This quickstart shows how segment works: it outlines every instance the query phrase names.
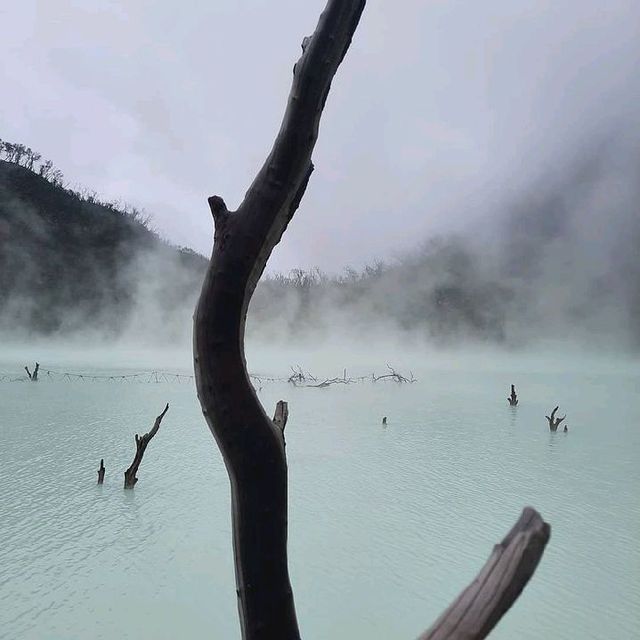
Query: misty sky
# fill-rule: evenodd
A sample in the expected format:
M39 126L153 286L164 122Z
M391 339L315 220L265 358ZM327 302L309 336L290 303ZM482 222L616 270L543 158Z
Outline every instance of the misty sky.
M486 0L406 0L399 2L369 0L354 42L333 83L314 156L316 170L300 208L269 266L279 270L316 265L330 271L396 255L437 232L485 227L497 206L536 179L571 162L585 144L613 130L638 129L640 122L640 2L636 0ZM167 239L209 254L213 234L205 197L218 193L235 209L268 152L280 123L302 37L312 32L325 0L155 0L21 0L0 5L2 139L23 142L54 161L71 185L91 187L109 199L123 199L152 213L152 225Z

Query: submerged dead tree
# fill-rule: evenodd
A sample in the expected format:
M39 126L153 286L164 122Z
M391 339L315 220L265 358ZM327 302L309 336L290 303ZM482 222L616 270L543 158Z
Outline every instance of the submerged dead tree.
M517 406L518 404L518 400L514 385L512 383L511 388L511 393L508 399L510 406Z
M162 421L169 408L168 402L161 414L157 417L151 430L142 436L135 434L136 449L136 453L133 461L129 468L124 472L124 489L133 488L139 479L135 476L141 463L146 449L149 443L158 431Z
M244 351L245 320L249 302L269 257L299 205L313 169L311 157L317 138L320 119L333 77L350 44L365 4L364 0L329 0L312 37L303 39L301 56L293 70L293 82L284 118L273 147L236 212L229 212L221 196L208 198L215 226L213 251L194 317L194 364L197 390L204 416L224 458L231 484L234 551L238 602L244 640L298 640L300 636L287 564L287 465L282 427L286 413L282 405L272 420L267 416L257 397L247 372ZM426 638L468 640L483 639L519 594L536 567L549 535L549 526L530 508L495 552L481 574L427 634Z
M36 361L35 366L33 373L30 372L28 366L25 366L25 370L29 378L32 382L36 382L38 379L38 374L40 365Z
M566 419L566 415L560 418L555 418L555 415L559 408L557 405L553 410L550 416L545 416L548 421L550 430L552 432L556 432L560 424Z
M100 466L97 473L98 473L98 479L97 484L103 484L106 471L104 464L104 460L102 459L101 458L100 465Z

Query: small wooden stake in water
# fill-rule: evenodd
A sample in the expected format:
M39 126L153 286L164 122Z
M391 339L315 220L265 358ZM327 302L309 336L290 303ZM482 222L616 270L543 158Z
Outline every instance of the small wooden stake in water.
M106 470L104 466L104 461L102 458L100 462L100 467L98 470L98 484L103 484Z
M385 417L387 416L383 417L382 421L382 425L385 426L387 425L387 417Z

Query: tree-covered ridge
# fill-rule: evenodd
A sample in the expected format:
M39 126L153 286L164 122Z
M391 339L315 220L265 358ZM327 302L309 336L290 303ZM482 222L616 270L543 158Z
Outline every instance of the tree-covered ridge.
M69 193L75 196L80 200L92 204L98 204L111 211L128 217L148 228L150 216L130 204L117 201L111 201L100 198L96 191L88 189L73 189L65 184L64 174L59 168L55 167L52 161L43 158L39 152L34 151L29 147L20 143L11 143L0 139L0 160L4 159L6 162L20 166L42 177L54 186L63 188Z
M413 252L357 269L348 267L337 273L295 269L286 274L266 273L258 284L248 315L248 334L259 339L277 340L333 338L341 334L357 339L375 332L389 336L409 336L436 342L459 344L462 339L521 346L543 339L567 339L591 346L621 346L635 350L640 346L640 263L636 256L640 235L640 184L620 175L621 156L629 174L639 165L637 155L615 146L609 155L596 154L574 168L518 197L508 208L491 214L483 241L469 233L432 239ZM62 173L25 146L3 142L0 163L0 330L73 333L95 327L112 335L137 329L150 339L188 339L192 312L206 266L206 259L188 249L173 247L148 228L147 217L134 207L103 201L92 191L67 188ZM612 188L612 184L627 184L629 189Z
M190 301L198 289L205 260L191 250L175 248L149 229L147 218L136 208L100 200L94 192L78 191L65 187L62 173L26 146L4 142L1 147L4 160L0 160L0 328L6 331L49 333L68 332L99 328L114 336L130 327L142 302L153 321L177 325L182 323L169 317L186 298ZM148 279L148 288L141 287L142 278Z

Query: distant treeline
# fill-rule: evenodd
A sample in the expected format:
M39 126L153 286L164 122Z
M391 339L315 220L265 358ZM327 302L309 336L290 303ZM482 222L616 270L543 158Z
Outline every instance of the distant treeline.
M459 344L463 340L484 341L518 347L549 341L606 350L612 347L638 351L640 342L640 147L632 136L623 135L595 145L566 166L554 167L553 173L533 183L529 188L488 212L483 224L458 235L436 239L390 263L378 262L359 271L347 268L341 275L328 275L316 270L294 270L288 275L271 275L262 279L249 312L249 327L257 333L287 336L311 336L346 330L354 339L370 340L383 335L406 335L434 342Z
M0 139L0 158L10 163L23 167L45 179L54 186L63 188L70 194L74 195L81 201L100 205L105 208L121 215L125 215L145 227L149 227L150 216L139 209L127 203L102 199L98 195L96 191L87 189L73 189L66 185L63 172L54 166L52 161L43 158L39 152L34 151L29 147L20 143L11 143Z
M287 274L265 274L259 283L249 311L248 333L260 339L278 340L331 338L339 334L363 341L402 336L447 344L470 340L524 347L540 340L566 340L601 348L616 346L637 350L640 346L640 192L638 148L613 145L589 156L530 190L487 218L486 231L436 239L392 262L379 261L361 269L346 268L340 275L296 269ZM0 165L0 331L72 334L97 329L111 337L129 332L151 341L189 340L191 317L208 260L189 249L173 247L148 228L147 217L135 208L100 200L94 192L65 188L62 173L26 146L2 142Z
M464 336L483 341L502 342L507 339L506 323L513 292L496 278L478 271L476 255L460 239L448 238L430 242L418 251L391 264L379 261L360 270L347 268L339 275L329 275L317 269L307 271L296 269L287 274L266 275L259 284L250 311L250 324L257 330L306 337L318 332L326 335L335 330L348 332L361 337L381 331L391 335L408 332L433 341L446 342Z

